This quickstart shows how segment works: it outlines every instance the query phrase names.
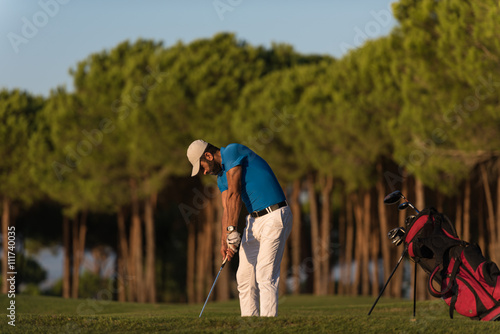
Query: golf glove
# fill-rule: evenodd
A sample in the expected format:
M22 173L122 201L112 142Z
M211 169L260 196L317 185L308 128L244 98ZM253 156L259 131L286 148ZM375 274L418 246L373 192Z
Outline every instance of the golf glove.
M229 249L230 249L235 252L237 252L239 246L241 241L241 234L236 231L232 231L227 237L227 242Z

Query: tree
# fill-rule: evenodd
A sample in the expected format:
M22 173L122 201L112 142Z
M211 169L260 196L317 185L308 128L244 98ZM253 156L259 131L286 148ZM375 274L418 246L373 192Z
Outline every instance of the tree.
M88 125L84 107L77 97L67 93L63 88L53 91L44 108L37 118L38 129L29 142L30 174L36 180L40 189L52 199L60 203L63 207L63 244L65 248L65 259L63 289L65 297L77 298L80 267L84 252L87 226L87 213L91 210L110 203L103 200L100 180L92 177L84 163L92 153L94 144L88 139L86 130Z
M18 202L28 204L32 203L40 194L35 182L29 175L30 162L26 159L28 143L36 127L34 120L37 113L43 105L43 100L28 93L17 90L10 91L0 90L0 154L2 158L0 162L0 196L2 200L2 245L3 249L2 276L6 280L8 270L8 261L9 231L16 232L8 227L12 225L11 209L13 203ZM8 289L7 284L2 284L2 293L7 293Z

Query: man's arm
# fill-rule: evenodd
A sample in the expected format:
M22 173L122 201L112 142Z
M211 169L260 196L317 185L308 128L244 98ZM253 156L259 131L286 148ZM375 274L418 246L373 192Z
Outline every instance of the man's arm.
M222 229L221 252L223 257L227 256L229 261L234 256L234 252L229 249L226 241L227 233L227 226L233 226L237 227L242 204L241 201L241 166L236 166L227 171L226 174L228 185L228 189L222 193L223 214L222 219Z

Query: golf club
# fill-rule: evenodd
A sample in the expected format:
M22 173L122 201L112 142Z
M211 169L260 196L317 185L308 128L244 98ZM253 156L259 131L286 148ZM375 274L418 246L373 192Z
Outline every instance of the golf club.
M399 246L404 241L404 237L406 233L405 229L402 227L397 227L399 228L395 228L388 232L388 238L393 241L391 242L397 246Z
M398 207L399 210L404 210L410 207L418 214L420 211L417 209L415 207L412 203L408 201L406 197L398 190L395 191L389 194L384 198L383 202L388 205L398 203L403 198L406 202L400 204Z
M199 318L201 318L201 316L209 299L212 292L220 274L227 261L227 256L223 261L223 262L221 266L213 284L209 293L202 309L200 313Z

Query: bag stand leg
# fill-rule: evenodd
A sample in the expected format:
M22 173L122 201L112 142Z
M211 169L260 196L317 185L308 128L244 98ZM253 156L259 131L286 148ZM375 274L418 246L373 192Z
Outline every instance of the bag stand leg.
M398 262L393 270L384 286L381 291L379 295L371 308L368 314L369 315L371 314L378 301L382 295L386 288L388 284L395 272L398 267L402 261L404 257L407 253L407 249L404 249L404 250Z
M416 286L417 274L417 262L415 262L414 273L414 289L413 293L414 297L413 310L413 317L415 320L416 314L416 290L417 284Z

